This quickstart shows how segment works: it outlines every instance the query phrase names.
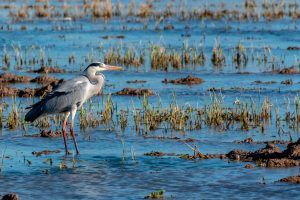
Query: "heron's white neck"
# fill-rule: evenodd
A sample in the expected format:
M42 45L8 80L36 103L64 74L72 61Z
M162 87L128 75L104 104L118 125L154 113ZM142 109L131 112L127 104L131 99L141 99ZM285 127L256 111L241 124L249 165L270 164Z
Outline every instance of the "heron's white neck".
M101 73L97 73L97 75L95 70L93 70L89 71L89 69L86 75L89 80L91 84L91 88L93 95L94 95L98 94L101 90L104 84L105 78L105 76Z

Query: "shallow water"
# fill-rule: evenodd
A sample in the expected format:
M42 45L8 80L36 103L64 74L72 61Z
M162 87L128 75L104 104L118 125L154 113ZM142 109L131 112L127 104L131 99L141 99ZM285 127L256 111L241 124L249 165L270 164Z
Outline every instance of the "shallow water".
M46 19L29 21L13 22L7 15L7 10L2 13L1 25L9 25L11 30L0 30L0 46L10 52L12 63L9 71L21 75L38 76L27 71L31 69L37 69L40 65L24 65L21 70L15 68L12 45L20 45L23 50L28 48L28 57L39 57L41 47L44 51L46 60L51 56L53 65L75 72L63 74L52 74L58 78L71 79L92 60L103 60L103 51L99 51L100 45L106 50L110 47L131 47L137 49L146 47L146 63L138 68L124 66L125 70L121 72L105 72L106 82L103 96L93 97L94 106L102 108L108 94L121 90L125 87L150 88L156 93L148 99L152 106L158 106L161 100L162 107L167 108L176 94L177 105L203 106L209 102L212 95L208 88L223 88L222 92L215 92L219 97L223 97L223 105L233 108L235 100L250 102L251 98L259 108L265 97L270 97L274 110L277 105L283 117L290 101L290 111L294 110L294 99L298 94L300 87L300 75L280 75L272 72L272 62L262 63L250 59L245 67L236 67L232 61L233 48L240 42L247 48L250 56L252 47L263 57L264 47L270 47L275 60L275 69L293 66L299 68L299 51L287 51L288 46L299 46L299 20L282 19L274 21L242 22L205 20L201 22L196 20L181 21L173 18L163 21L158 31L154 30L154 20L150 19L146 30L143 22L115 17L109 21L99 20L93 21L88 18L74 21L54 20L50 22ZM185 144L180 141L145 138L135 132L133 121L129 122L124 132L103 125L85 130L80 129L79 114L76 115L75 130L81 154L64 157L63 138L46 138L24 137L25 132L20 128L14 131L4 127L0 134L1 171L0 178L0 195L10 192L16 192L23 199L140 199L152 192L161 189L166 190L165 199L222 199L226 198L275 199L296 199L299 193L299 185L276 182L281 178L299 174L299 168L272 169L256 167L252 169L243 168L247 163L216 159L191 161L169 156L160 158L143 156L145 152L157 151L173 153L193 154L192 150ZM299 130L292 128L281 119L284 134L278 134L278 129L273 121L261 132L259 127L243 132L238 125L224 131L204 126L201 130L181 132L161 129L147 132L151 136L160 136L164 135L198 139L195 144L202 153L226 153L234 149L256 150L263 147L263 144L239 144L234 141L251 137L256 141L265 141L278 139L287 140L291 137L295 142L299 137ZM170 68L168 72L151 69L149 58L149 43L158 44L167 48L180 50L184 41L192 47L204 48L207 58L204 66L191 66L178 70ZM142 108L143 97L111 95L113 102L121 109L132 111L133 107ZM162 84L161 80L185 77L189 75L199 76L206 81L202 84L191 86L184 85ZM212 49L218 39L226 55L226 65L222 67L214 67L210 61ZM38 99L17 98L16 102L21 110ZM60 153L35 157L31 152L46 150L61 150ZM28 124L26 134L39 134L39 129ZM124 35L125 39L102 39L107 35ZM13 84L17 88L34 87L39 84ZM127 84L126 80L147 80L147 83ZM170 23L176 26L174 30L164 31L163 26ZM255 80L266 81L277 81L273 84L255 84ZM68 58L71 54L76 56L74 64L68 64ZM294 84L285 85L280 82L291 78ZM72 139L68 139L69 149L74 153ZM4 111L4 125L11 107ZM8 97L1 100L11 105L13 100ZM52 165L43 162L50 158L54 161ZM236 72L253 72L253 74L240 74ZM59 163L65 163L67 168L61 168ZM21 25L26 25L27 29L22 32ZM51 124L52 131L58 128ZM283 150L286 145L279 145Z

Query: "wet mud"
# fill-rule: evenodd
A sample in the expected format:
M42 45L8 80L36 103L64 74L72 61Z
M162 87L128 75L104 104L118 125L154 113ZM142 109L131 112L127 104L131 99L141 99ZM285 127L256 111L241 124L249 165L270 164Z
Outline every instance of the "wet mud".
M206 82L201 78L192 76L188 76L184 78L180 78L173 80L164 79L162 82L163 83L179 84L186 85L200 84Z
M273 143L267 143L266 147L257 150L253 152L244 150L238 149L233 150L226 154L204 154L195 149L193 155L186 154L168 153L154 151L143 154L146 156L154 156L158 157L165 156L173 156L178 157L184 159L192 160L199 159L211 159L215 158L224 159L229 159L230 161L249 162L255 162L257 166L261 167L274 168L279 168L300 166L300 139L296 142L288 144L286 149L282 150ZM246 165L245 168L251 168L254 166Z
M51 67L47 66L43 66L40 68L35 70L31 70L28 72L41 73L47 73L45 74L50 73L66 73L66 70L64 69L62 69L58 67Z
M37 88L28 88L20 89L3 85L0 84L0 96L5 97L5 96L9 96L26 97L26 98L31 97L43 97L49 93L61 83L63 82L63 79L59 80L55 79L56 78L41 77L37 77L36 81L46 79L46 83L47 81L51 83L49 83L45 86Z
M56 153L60 153L62 151L58 150L42 150L44 151L40 151L36 152L37 151L32 152L32 156L33 155L37 157L44 155L47 155Z
M147 95L148 96L153 95L154 93L151 89L139 88L130 88L129 87L122 89L122 90L115 93L113 94L118 95L122 95L137 96Z
M62 137L62 132L60 131L43 130L42 130L41 131L41 132L37 134L25 135L25 137L44 137L49 138Z
M280 179L279 182L295 183L299 184L300 182L300 175L296 176L291 176Z

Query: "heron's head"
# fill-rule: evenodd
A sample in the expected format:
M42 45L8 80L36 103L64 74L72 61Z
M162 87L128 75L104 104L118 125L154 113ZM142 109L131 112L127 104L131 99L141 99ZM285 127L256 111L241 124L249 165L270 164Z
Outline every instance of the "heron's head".
M85 72L89 71L100 72L108 70L122 70L122 68L118 66L113 66L109 65L99 62L93 62L95 63L91 63L84 71L87 71Z

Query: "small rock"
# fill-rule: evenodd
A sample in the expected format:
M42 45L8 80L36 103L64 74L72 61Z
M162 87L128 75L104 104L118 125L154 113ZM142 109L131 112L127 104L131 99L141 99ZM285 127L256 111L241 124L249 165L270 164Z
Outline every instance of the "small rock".
M164 30L173 30L174 28L175 27L171 24L168 24L164 26Z
M292 85L293 83L294 82L290 79L288 79L283 81L282 80L281 84Z
M298 74L299 72L299 70L295 69L297 68L291 67L289 68L285 68L281 70L278 71L279 74Z
M246 163L245 168L249 168L247 169L252 168L253 168L255 167L251 164L247 164Z
M286 49L291 51L300 50L300 47L294 46L290 46Z

